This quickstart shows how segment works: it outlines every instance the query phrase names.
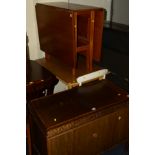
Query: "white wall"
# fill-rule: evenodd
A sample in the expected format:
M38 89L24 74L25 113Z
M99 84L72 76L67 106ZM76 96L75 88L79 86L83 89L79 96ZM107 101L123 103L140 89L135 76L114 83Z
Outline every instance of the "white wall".
M28 42L29 47L29 51L30 59L32 59L33 60L41 57L43 53L40 51L39 47L39 43L37 29L35 14L35 0L27 0L26 3L26 30L29 40L29 44Z
M113 22L121 23L124 24L129 25L129 0L113 0L114 4L113 13Z
M107 20L110 20L110 6L111 2L110 4L111 0L69 0L70 3L74 3L86 5L95 6L105 8L107 12Z
M128 25L129 23L129 0L113 0L113 22L120 23ZM101 7L105 8L107 11L107 16L106 20L109 21L110 21L110 17L111 5L111 0L69 0L69 2L81 4L85 5L89 5Z

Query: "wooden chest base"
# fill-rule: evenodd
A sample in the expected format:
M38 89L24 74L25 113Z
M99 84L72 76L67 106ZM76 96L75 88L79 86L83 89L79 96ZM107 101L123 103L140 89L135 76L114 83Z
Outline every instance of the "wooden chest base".
M94 155L98 154L104 150L117 144L124 142L128 140L128 97L127 93L105 80L104 81L93 84L92 85L79 87L65 92L33 101L30 105L31 117L31 128L33 148L33 154L50 155ZM92 91L89 89L92 88Z

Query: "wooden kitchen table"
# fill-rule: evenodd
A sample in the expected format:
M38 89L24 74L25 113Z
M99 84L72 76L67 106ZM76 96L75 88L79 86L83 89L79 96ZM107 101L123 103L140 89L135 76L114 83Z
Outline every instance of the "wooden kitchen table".
M93 67L92 62L93 60L98 61L100 60L101 53L102 35L103 27L105 16L105 9L93 6L88 6L82 5L63 2L50 2L48 3L36 3L36 15L40 45L41 50L45 52L46 58L53 56L72 67L73 73L74 74L77 67L78 59L78 55L81 54L86 57L86 64L87 70L92 71Z

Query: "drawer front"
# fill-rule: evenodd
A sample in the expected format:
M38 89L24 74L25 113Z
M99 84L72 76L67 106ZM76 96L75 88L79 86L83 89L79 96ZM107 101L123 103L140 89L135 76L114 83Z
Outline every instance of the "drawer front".
M114 145L119 143L128 138L128 109L126 108L124 108L118 111L107 115L89 123L89 124L83 126L79 128L74 131L74 155L78 155L82 154L89 155L94 155L99 153L105 149L106 149Z
M71 129L71 131L64 133L55 137L51 139L48 139L47 148L48 146L48 155L73 155L73 132Z
M48 145L47 143L48 149L48 155L84 155L94 155L99 153L103 151L103 150L113 146L114 145L123 142L123 141L128 139L128 107L126 107L119 109L119 110L112 113L106 115L88 123L76 128L69 131L56 136L50 139L48 139Z

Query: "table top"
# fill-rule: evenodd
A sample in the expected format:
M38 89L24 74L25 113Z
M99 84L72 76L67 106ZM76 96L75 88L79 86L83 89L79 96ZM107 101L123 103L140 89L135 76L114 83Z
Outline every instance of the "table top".
M103 10L103 8L96 7L94 6L90 6L77 4L64 2L49 2L45 3L38 3L35 5L39 5L40 4L54 7L59 8L66 9L72 11L82 11L87 10L85 11L92 10Z

